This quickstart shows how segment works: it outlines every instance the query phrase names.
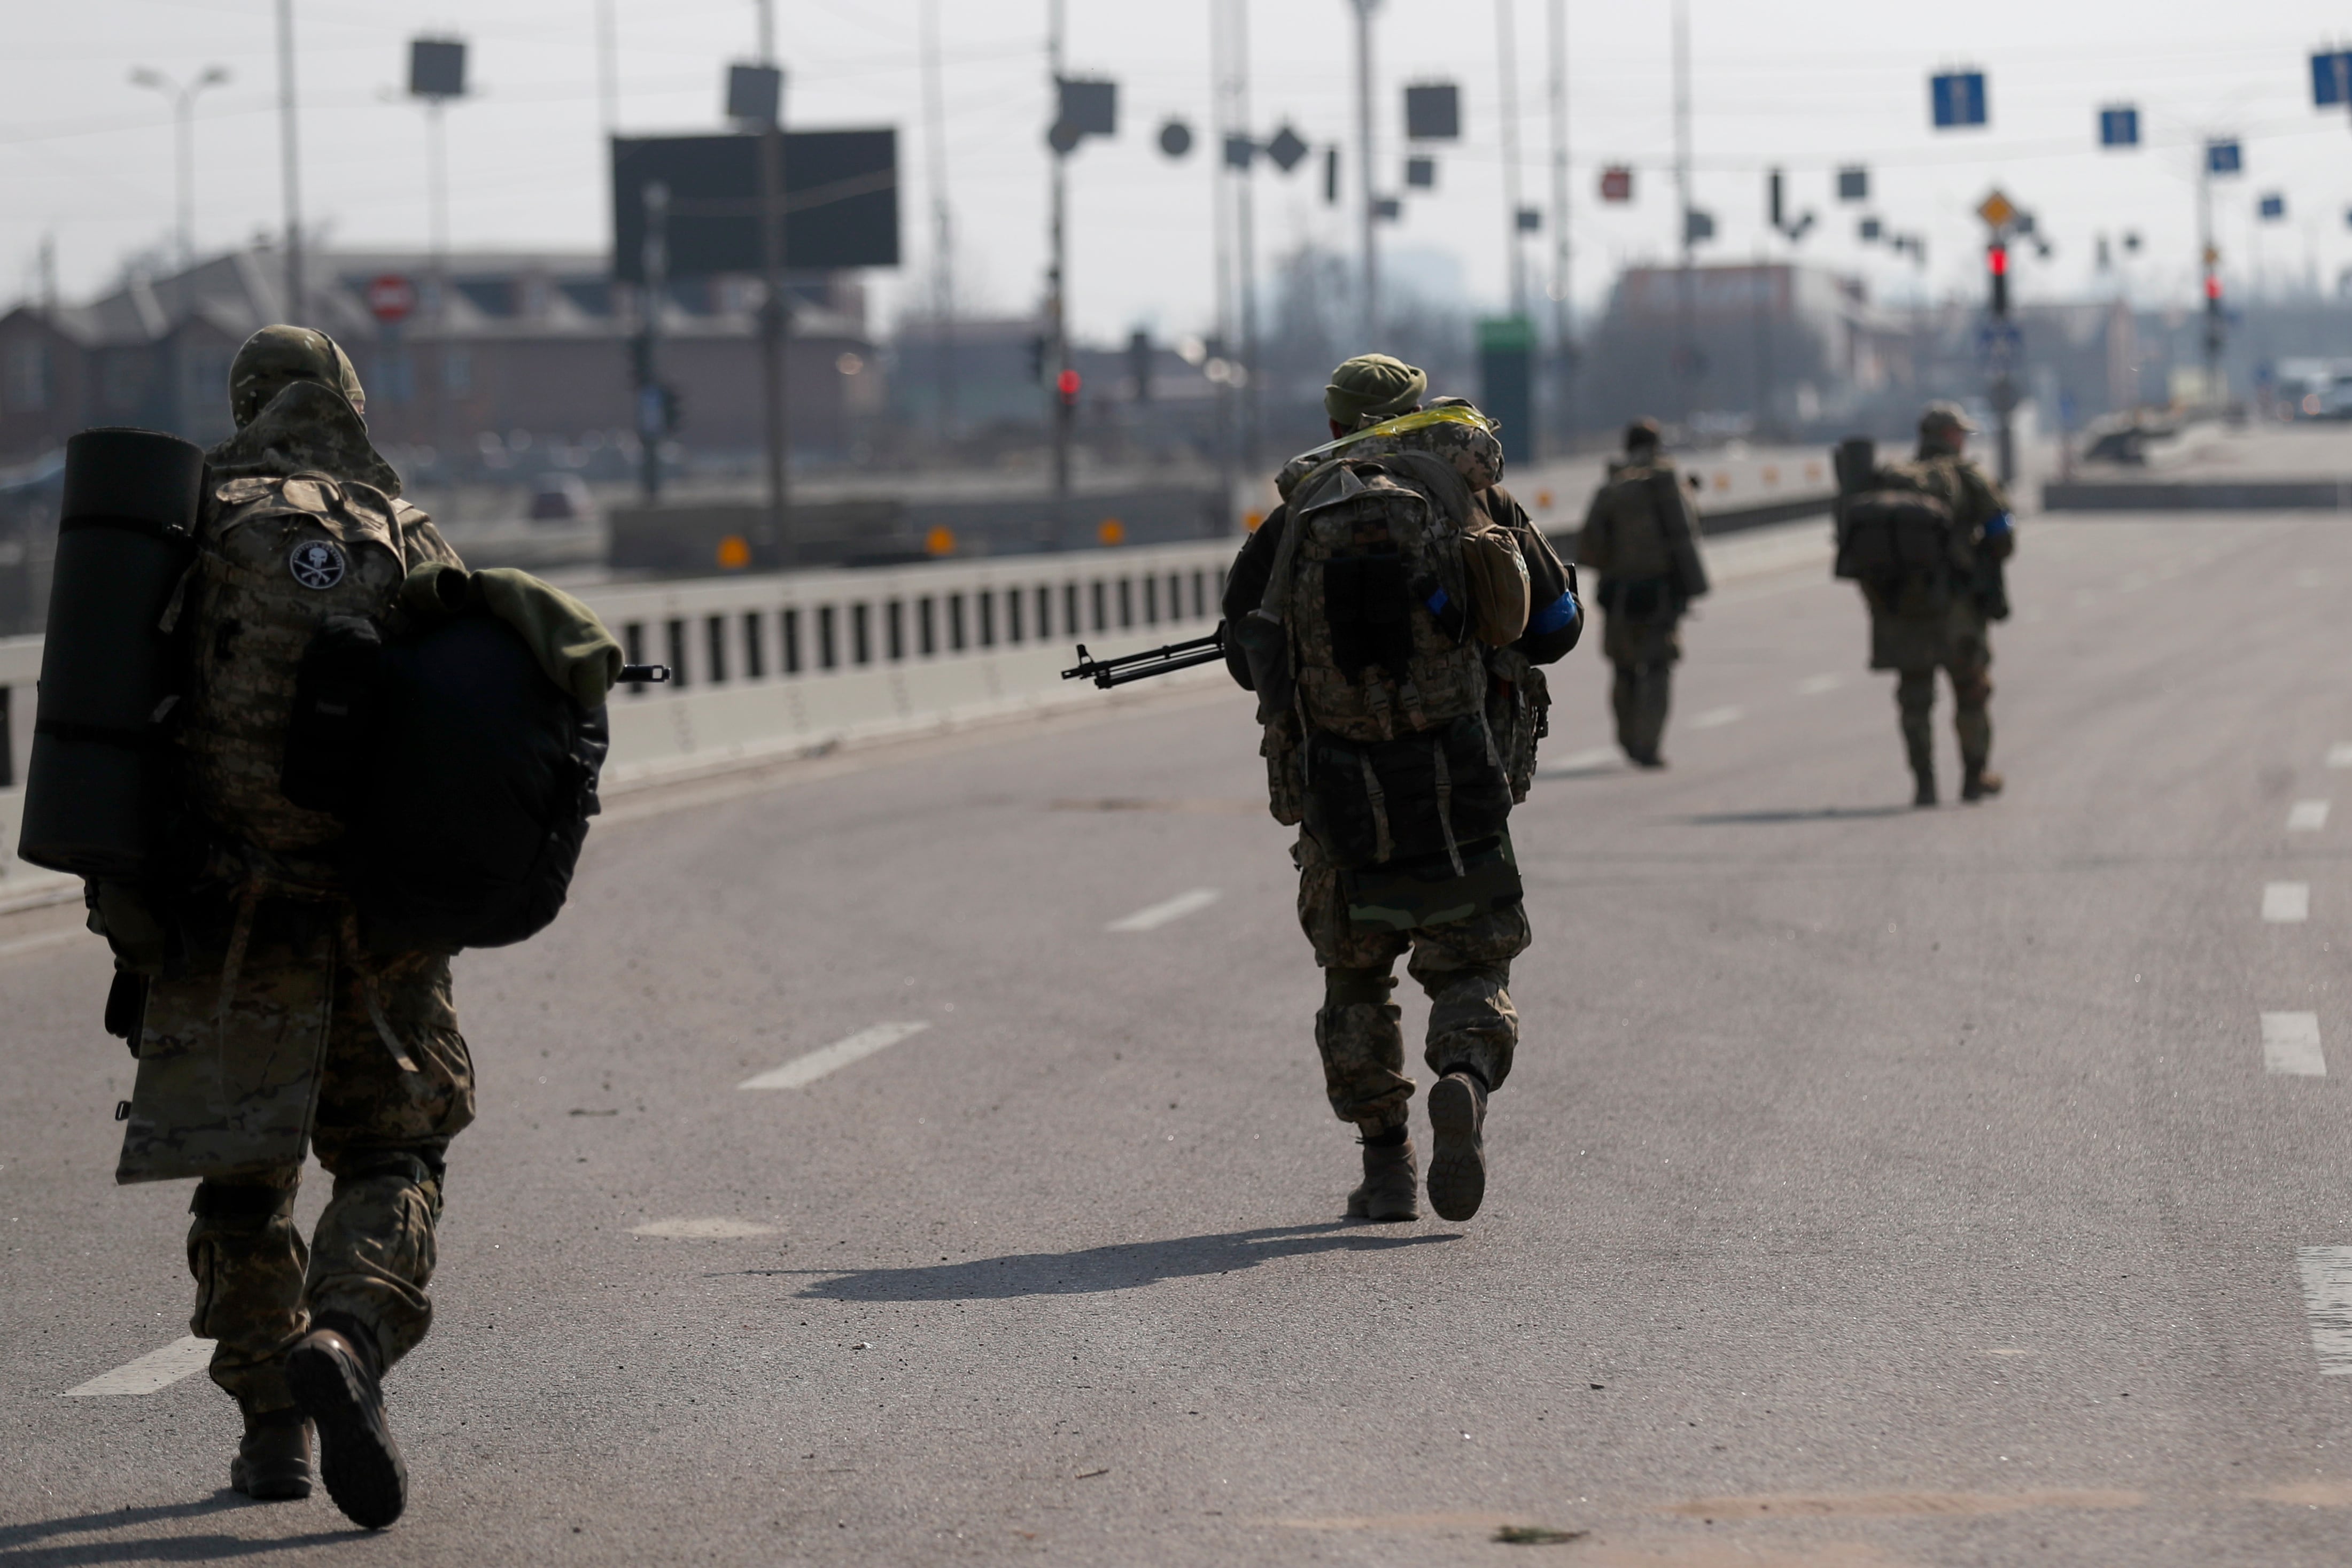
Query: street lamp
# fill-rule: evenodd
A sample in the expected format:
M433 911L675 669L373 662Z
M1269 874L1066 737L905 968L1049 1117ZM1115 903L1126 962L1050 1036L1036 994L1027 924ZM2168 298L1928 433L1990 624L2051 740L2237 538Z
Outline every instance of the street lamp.
M226 83L231 76L226 66L211 65L184 85L177 83L158 70L143 67L134 68L129 78L132 84L158 91L173 103L175 122L176 183L176 243L182 267L193 266L194 253L193 235L193 111L195 99L207 88Z

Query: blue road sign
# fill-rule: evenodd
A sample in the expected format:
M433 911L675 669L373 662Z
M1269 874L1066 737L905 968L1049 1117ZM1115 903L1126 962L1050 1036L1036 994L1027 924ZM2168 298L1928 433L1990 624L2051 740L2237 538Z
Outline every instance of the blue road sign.
M1987 100L1985 77L1981 71L1939 73L1931 78L1931 107L1934 126L1938 130L1987 124Z
M2318 51L2310 56L2314 105L2323 108L2352 102L2352 51Z
M2286 215L2286 202L2283 194L2268 194L2260 197L2258 210L2260 218L2268 221L2283 220Z
M2215 140L2206 143L2206 167L2209 174L2215 175L2233 175L2242 173L2242 145L2235 140Z
M2140 142L2138 116L2136 107L2117 106L2102 109L2099 112L2099 135L2101 146L2108 147L2137 147Z

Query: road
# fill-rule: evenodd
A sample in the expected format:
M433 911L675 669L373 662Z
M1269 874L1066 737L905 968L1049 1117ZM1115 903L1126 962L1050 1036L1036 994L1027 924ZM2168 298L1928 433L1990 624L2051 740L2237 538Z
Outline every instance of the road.
M1491 1115L1488 1206L1470 1224L1341 1225L1357 1152L1324 1106L1309 1028L1320 987L1293 917L1285 834L1266 818L1245 698L1202 689L1133 710L824 759L759 779L626 798L593 836L572 910L540 941L458 961L459 1000L481 1075L481 1121L454 1147L434 1335L390 1380L415 1500L382 1542L352 1532L329 1502L251 1506L222 1491L236 1416L200 1373L146 1393L59 1397L184 1335L184 1187L117 1189L109 1182L129 1058L97 1028L108 960L60 909L0 922L0 1563L1079 1564L2340 1564L2351 1502L2352 1315L2351 1089L2336 939L2352 939L2351 806L2352 718L2342 685L2352 533L2324 516L2027 523L1998 654L1999 803L1913 812L1887 677L1866 675L1860 606L1815 564L1727 586L1693 626L1663 775L1605 760L1604 668L1588 647L1561 666L1550 761L1515 825L1538 940L1514 984L1527 1040ZM1552 1546L1496 1544L1509 1525L1572 1535ZM1947 692L1937 710L1948 798L1955 790Z

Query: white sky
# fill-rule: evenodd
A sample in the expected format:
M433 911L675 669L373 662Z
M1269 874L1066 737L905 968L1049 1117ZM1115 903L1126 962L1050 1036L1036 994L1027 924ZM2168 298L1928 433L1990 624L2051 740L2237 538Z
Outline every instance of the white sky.
M1741 0L1692 0L1697 205L1717 214L1720 238L1701 255L1744 260L1764 249L1763 169L1786 163L1793 205L1822 215L1800 255L1865 273L1882 298L1918 288L1909 264L1854 242L1856 209L1832 202L1830 170L1846 161L1872 166L1876 215L1930 241L1929 289L1977 289L1975 204L1994 183L2037 213L2057 255L2019 267L2021 298L2076 294L2093 286L2093 236L2137 228L2148 242L2132 279L2142 298L2194 300L2194 148L2207 131L2243 135L2247 174L2217 186L2225 266L2242 287L2259 265L2280 281L2315 267L2324 287L2352 259L2352 123L2310 106L2305 56L2352 20L2321 0L2268 0L2243 8L2180 0L1978 0L1934 5L1818 0L1801 8ZM30 291L38 243L52 234L68 297L94 291L128 251L163 240L173 222L172 134L165 101L126 79L142 64L184 78L216 61L236 74L198 109L196 205L199 247L220 247L279 221L271 0L5 0L0 13L0 300ZM339 243L423 247L426 230L424 114L401 98L407 37L424 31L468 38L478 99L450 110L453 246L602 247L606 216L593 0L297 0L305 212ZM1211 310L1209 0L1069 0L1069 68L1120 81L1121 135L1073 159L1072 310L1083 333L1108 338L1146 321L1171 335L1203 329ZM1547 195L1546 0L1384 0L1377 49L1384 183L1401 185L1401 88L1407 79L1456 79L1465 90L1465 141L1440 150L1439 191L1411 194L1388 246L1457 258L1476 304L1498 305L1505 282L1496 6L1516 4L1523 163L1530 203ZM1035 300L1044 253L1046 0L942 0L950 194L959 218L961 288L983 308L1020 311ZM1672 237L1669 8L1664 0L1568 0L1578 295L1589 302L1620 264L1667 255ZM930 190L921 131L916 0L776 0L790 121L803 127L895 124L901 128L907 270L876 277L882 303L926 262ZM717 129L723 64L752 53L752 0L611 0L618 17L620 126L625 132ZM1353 72L1347 0L1253 0L1254 101L1262 135L1286 119L1317 146L1351 134ZM1259 176L1262 254L1310 236L1351 244L1349 213L1322 205L1319 162ZM1927 129L1926 75L1955 62L1990 72L1990 129L1939 135ZM2094 147L2097 107L2136 101L2151 146L2116 155ZM1600 165L1637 164L1637 202L1603 209L1593 197ZM1195 128L1192 157L1173 164L1157 151L1157 126L1172 113ZM2272 190L2287 195L2289 221L2256 226L2253 202Z

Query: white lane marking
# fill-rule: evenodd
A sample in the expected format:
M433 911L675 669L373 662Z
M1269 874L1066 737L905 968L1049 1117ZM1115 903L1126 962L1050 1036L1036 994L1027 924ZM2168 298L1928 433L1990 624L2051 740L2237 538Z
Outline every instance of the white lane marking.
M66 943L89 933L79 928L47 932L34 936L18 939L0 944L0 959Z
M1822 674L1810 677L1799 683L1795 689L1797 695L1807 696L1822 694L1835 689L1843 683L1843 678L1834 674Z
M1560 772L1579 771L1605 765L1618 757L1618 749L1612 746L1603 745L1587 748L1569 753L1544 765L1545 771Z
M64 1397L78 1397L141 1394L156 1392L206 1368L214 1349L214 1341L189 1335L65 1392Z
M805 1055L739 1084L740 1089L785 1089L800 1088L829 1073L884 1049L931 1026L925 1021L880 1023L835 1043Z
M2308 1012L2261 1014L2261 1023L2265 1070L2268 1074L2296 1076L2326 1076L2326 1069L2316 1014Z
M688 1239L730 1239L774 1234L777 1227L723 1217L674 1218L653 1221L630 1228L630 1234L654 1237Z
M1216 889L1202 888L1191 889L1109 923L1106 929L1114 932L1133 932L1149 931L1206 908L1217 901L1220 896Z
M2328 818L2331 802L2324 799L2296 801L2291 807L2285 826L2291 831L2316 831L2325 827Z
M2332 769L2344 769L2352 768L2352 742L2339 742L2331 745L2326 754L2326 764Z
M2318 1363L2319 1376L2352 1374L2352 1246L2298 1247L2296 1254L2312 1346Z
M1737 706L1725 706L1707 710L1694 717L1689 722L1690 729L1700 730L1725 726L1737 721L1744 716L1744 710Z
M2263 886L2261 909L2262 920L2274 923L2291 923L2305 921L2309 916L2310 891L2308 883L2294 882L2270 882Z

